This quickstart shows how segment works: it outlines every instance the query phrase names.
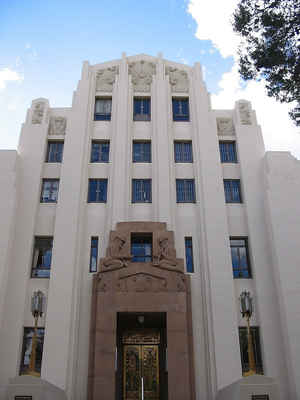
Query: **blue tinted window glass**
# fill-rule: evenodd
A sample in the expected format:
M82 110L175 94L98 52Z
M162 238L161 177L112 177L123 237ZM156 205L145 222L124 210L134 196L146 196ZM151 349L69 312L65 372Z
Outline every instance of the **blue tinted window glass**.
M175 161L176 163L193 162L192 151L192 142L183 142L175 141L174 144L174 153Z
M151 117L151 105L150 98L134 98L134 108L133 106L134 113L133 117L134 121L150 121Z
M147 141L143 142L139 142L135 141L133 143L133 162L151 162L151 142Z
M62 141L57 142L53 141L49 141L48 144L46 160L46 162L62 163L63 150L64 144Z
M131 242L131 246L132 262L151 262L152 260L152 236L148 235L138 234L136 235L132 235Z
M152 200L151 187L151 179L133 179L132 182L132 203L141 202L149 202L149 204Z
M97 272L98 251L98 237L92 237L91 240L90 260L90 272Z
M224 185L225 199L226 203L241 203L242 201L241 197L240 180L234 179L225 179L224 181Z
M36 277L41 278L50 278L50 273L52 254L52 249L53 237L35 237L34 247L32 265L31 277L36 278Z
M177 179L176 182L176 194L177 202L190 202L194 203L196 201L195 194L195 187L194 180L192 179Z
M185 245L186 263L186 268L187 272L191 273L194 272L193 255L193 249L192 242L192 238L188 237L186 237L185 240Z
M106 202L107 198L107 179L90 179L89 182L88 198L88 202Z
M172 100L173 120L176 121L189 121L189 99L187 98L173 98Z
M92 142L91 155L91 162L109 162L109 142L102 142L94 141Z
M233 273L234 278L251 278L251 274L249 262L248 251L248 244L247 239L237 239L231 238L230 243L232 263Z

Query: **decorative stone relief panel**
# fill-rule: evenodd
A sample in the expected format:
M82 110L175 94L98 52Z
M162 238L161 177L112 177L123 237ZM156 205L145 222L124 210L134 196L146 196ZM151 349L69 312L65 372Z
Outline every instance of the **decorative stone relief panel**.
M132 77L132 82L135 92L150 92L151 88L152 81L152 77L156 72L156 67L154 63L149 62L141 60L142 61L134 62L130 63L128 67L129 73Z
M240 101L239 103L238 101L238 109L239 113L240 121L242 125L250 125L252 124L251 117L251 107L249 102L244 101Z
M187 72L183 70L180 70L176 68L168 66L167 68L166 66L166 75L169 75L169 78L170 84L172 88L172 92L179 93L184 93L188 92L189 88L189 81Z
M45 110L45 103L41 101L40 101L34 104L34 106L32 116L32 124L40 124L42 123Z
M224 136L229 135L234 135L235 133L234 126L232 118L217 118L217 127L218 135Z
M49 135L65 135L66 127L66 118L64 117L59 116L55 116L50 118L49 131Z
M112 92L114 81L115 83L115 78L118 73L119 73L119 67L117 66L112 66L114 67L105 68L107 69L98 70L96 74L96 89L97 91L108 92Z

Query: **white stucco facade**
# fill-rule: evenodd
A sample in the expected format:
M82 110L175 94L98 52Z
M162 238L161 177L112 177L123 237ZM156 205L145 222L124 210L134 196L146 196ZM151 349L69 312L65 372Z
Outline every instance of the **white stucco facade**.
M110 231L120 221L145 221L166 222L169 230L174 231L177 257L185 258L185 237L193 237L194 271L191 275L195 388L197 400L216 399L217 392L239 380L242 376L238 328L246 325L239 313L239 295L245 288L252 293L254 300L254 313L251 324L259 327L264 374L278 382L281 400L300 400L300 276L298 271L300 263L299 243L300 231L300 162L287 152L265 152L261 131L250 103L244 100L237 102L233 110L212 110L199 63L192 67L145 55L127 57L124 53L121 59L95 65L84 62L81 76L70 108L51 108L47 99L34 100L23 125L18 151L0 151L0 178L2 193L0 200L0 387L19 374L24 328L34 326L29 304L33 291L40 290L47 295L47 308L39 324L45 328L41 378L64 390L69 400L87 400L89 340L92 275L89 271L91 237L99 237L98 259L105 256ZM54 237L50 279L31 278L34 236ZM233 279L229 237L248 237L252 279ZM132 203L131 179L152 179L152 203ZM93 178L108 179L107 203L88 203L88 181ZM194 179L196 203L176 203L176 179ZM132 163L132 144L133 140L151 140L152 163ZM133 96L151 97L151 121L133 121ZM90 163L91 140L106 140L110 142L109 163ZM58 203L40 203L42 182L44 178L59 179ZM223 179L240 179L243 203L225 203ZM175 140L192 142L193 163L174 163L174 144ZM94 121L95 98L112 98L111 121ZM172 121L172 98L189 98L189 121ZM45 158L49 140L65 140L62 163L46 163ZM238 163L220 163L219 140L236 142Z

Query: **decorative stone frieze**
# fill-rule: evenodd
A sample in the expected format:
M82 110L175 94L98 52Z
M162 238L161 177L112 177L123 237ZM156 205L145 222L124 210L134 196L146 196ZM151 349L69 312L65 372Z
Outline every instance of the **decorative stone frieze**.
M45 103L41 101L35 103L33 107L32 120L32 124L41 124L43 120L45 109Z
M245 101L239 101L238 104L238 108L240 120L240 123L243 125L250 125L252 124L251 117L251 107L249 102Z
M114 85L116 75L119 73L119 68L118 66L114 66L104 69L98 70L96 74L96 91L108 92L112 92L113 88L113 83Z
M180 70L174 67L169 66L167 67L166 68L166 75L169 75L169 81L172 88L172 92L179 93L185 93L189 91L189 81L187 72L183 70Z
M235 134L234 126L232 118L227 118L223 117L221 118L217 118L217 127L218 135L223 136L225 136L229 135L230 136Z
M129 73L132 77L132 81L133 87L135 92L150 92L151 88L152 81L152 77L156 72L156 67L154 63L141 60L142 61L134 62L130 63L128 67Z
M66 127L66 118L64 117L58 116L54 116L50 118L49 129L49 135L65 135Z

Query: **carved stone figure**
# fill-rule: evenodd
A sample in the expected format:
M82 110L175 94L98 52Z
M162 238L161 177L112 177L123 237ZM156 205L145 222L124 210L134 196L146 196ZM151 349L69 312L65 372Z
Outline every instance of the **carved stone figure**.
M125 238L120 235L116 236L111 240L109 244L107 253L108 253L107 257L104 258L100 261L104 268L104 270L109 269L109 270L116 269L129 266L128 265L128 261L132 258L130 257L124 257L122 254L122 250L126 242L126 238Z
M230 118L217 118L217 125L218 135L225 135L223 136L230 135L234 135L235 133L233 122L234 121Z
M32 117L32 124L41 124L43 119L44 112L45 106L44 102L37 102L34 106Z
M177 269L177 263L178 265L175 255L175 249L171 247L169 242L169 238L165 236L158 239L158 255L156 259L153 264L158 266L165 267L173 269Z
M169 75L169 78L170 84L172 88L172 92L177 92L181 93L188 92L189 88L189 83L187 71L179 70L177 68L171 67L166 67L166 75Z
M250 106L248 102L239 102L238 107L240 118L241 124L244 125L251 125L251 113Z
M152 81L152 77L156 72L156 67L154 63L148 62L142 60L138 62L133 62L129 64L129 73L132 77L132 82L135 92L150 92Z
M66 118L64 117L56 116L50 118L49 131L49 135L65 135L66 125Z
M114 81L115 83L115 78L118 73L119 73L119 69L118 66L115 66L97 71L96 78L96 89L97 91L108 92L112 92Z

